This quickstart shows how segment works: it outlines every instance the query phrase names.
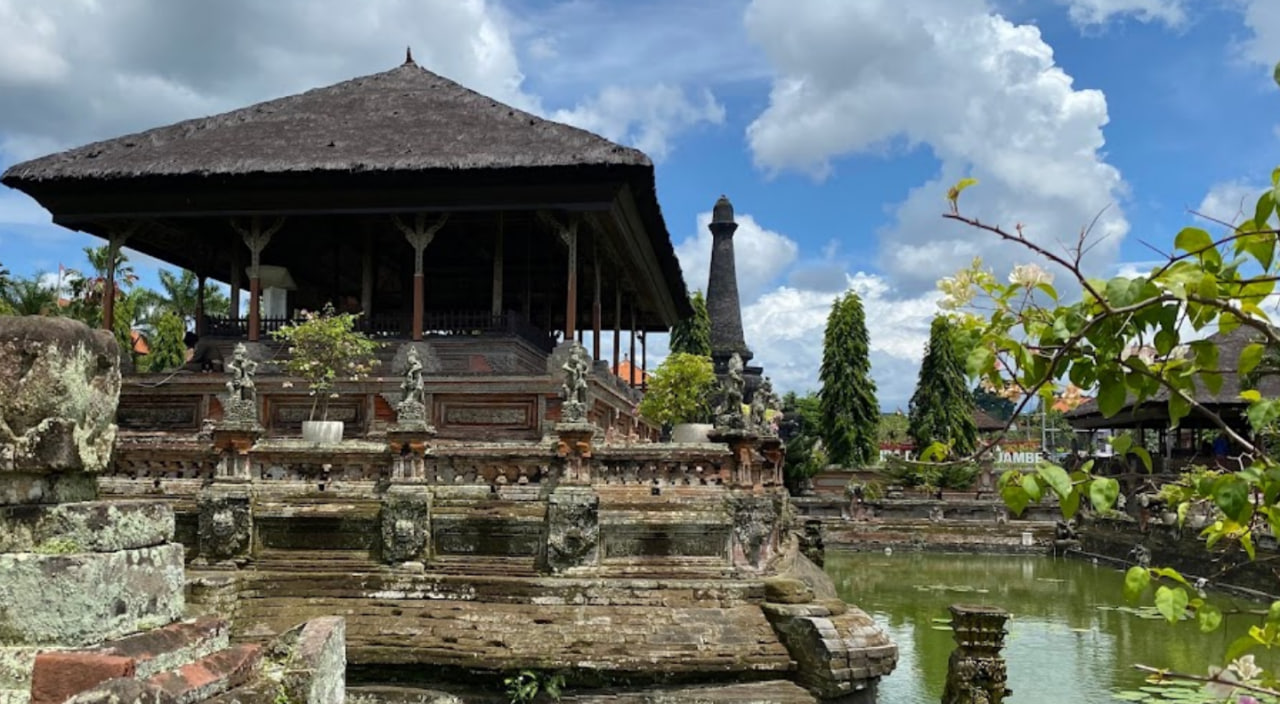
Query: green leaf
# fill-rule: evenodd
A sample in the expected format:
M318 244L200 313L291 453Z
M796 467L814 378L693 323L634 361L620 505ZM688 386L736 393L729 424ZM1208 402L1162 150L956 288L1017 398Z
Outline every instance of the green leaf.
M1251 403L1261 401L1261 393L1255 389L1248 389L1243 391L1239 394L1240 398Z
M1256 550L1252 540L1251 533L1246 531L1241 535L1240 540L1242 546L1251 561L1256 559Z
M1206 633L1214 631L1221 625L1223 617L1221 612L1216 606L1206 603L1196 609L1196 617L1201 631Z
M1191 586L1185 578L1180 572L1171 568L1163 567L1151 569L1152 574L1157 577L1171 579L1185 586Z
M1157 590L1155 598L1155 605L1157 610L1171 624L1176 623L1184 616L1188 602L1188 595L1182 587L1171 588L1166 586L1160 586Z
M1230 644L1224 657L1225 661L1232 661L1236 660L1260 644L1252 635L1245 635L1238 638Z
M1081 499L1081 495L1079 491L1072 491L1060 500L1059 504L1061 513L1065 519L1070 519L1078 512Z
M1248 374L1254 370L1262 360L1265 350L1265 345L1258 343L1254 343L1246 346L1242 351L1239 357L1238 366L1238 372L1243 375Z
M1270 606L1265 620L1269 623L1280 623L1280 601L1273 601Z
M1190 413L1191 407L1190 402L1181 395L1177 393L1170 393L1168 404L1168 411L1170 418L1170 426L1176 426L1182 418L1186 417Z
M1127 453L1132 445L1132 436L1127 433L1112 437L1111 444L1112 448L1115 453L1122 455Z
M1016 516L1020 516L1030 502L1030 498L1026 491L1021 486L1010 484L1001 489L1001 496L1009 510Z
M1042 462L1037 465L1037 473L1049 486L1056 493L1060 500L1065 499L1071 492L1071 480L1067 472L1060 467L1046 462Z
M1123 409L1126 401L1126 390L1123 381L1115 375L1108 375L1108 378L1100 378L1100 383L1097 400L1099 408L1104 417L1111 417Z
M1215 485L1213 498L1216 505L1229 518L1240 523L1245 522L1252 508L1248 499L1248 486L1246 482L1234 476L1225 476Z
M1124 583L1124 595L1125 599L1131 602L1136 602L1150 583L1150 572L1145 568L1138 566L1133 566L1126 573Z
M1190 227L1182 229L1176 236L1174 244L1175 248L1189 253L1204 250L1212 246L1213 240L1209 233L1203 229Z
M1150 474L1153 470L1153 462L1150 453L1143 447L1138 446L1131 449L1132 454L1137 456L1144 466L1145 470Z
M1090 500L1095 511L1107 511L1114 505L1119 493L1119 484L1116 479L1107 477L1094 478L1090 483L1089 490Z
M1043 495L1042 489L1036 480L1034 475L1030 474L1023 474L1021 482L1021 486L1033 502L1039 502Z
M1257 200L1254 222L1258 225L1260 229L1266 229L1268 220L1275 209L1276 203L1271 191L1266 191Z

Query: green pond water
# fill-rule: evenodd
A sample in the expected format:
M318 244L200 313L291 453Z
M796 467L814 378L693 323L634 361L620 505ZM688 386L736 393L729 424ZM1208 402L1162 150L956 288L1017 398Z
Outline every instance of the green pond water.
M1086 704L1114 702L1113 692L1142 685L1143 676L1130 667L1137 663L1189 673L1205 673L1211 664L1220 664L1228 644L1258 620L1246 615L1227 615L1223 629L1202 635L1192 621L1174 626L1115 607L1127 607L1122 595L1123 572L1081 560L1043 557L896 553L892 554L827 551L826 568L843 598L870 613L900 647L897 670L881 682L879 704L933 704L940 700L954 640L945 622L950 604L971 603L999 606L1012 613L1005 650L1013 702L1044 704ZM1280 664L1277 654L1256 653L1258 664L1270 671ZM1214 601L1224 607L1260 608L1255 604L1212 595Z

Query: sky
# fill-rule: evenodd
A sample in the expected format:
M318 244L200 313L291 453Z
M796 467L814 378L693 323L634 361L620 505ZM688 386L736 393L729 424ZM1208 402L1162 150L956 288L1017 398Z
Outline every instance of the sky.
M1143 270L1199 212L1230 221L1280 162L1280 93L1271 76L1280 55L1280 0L381 0L0 0L0 168L59 149L218 112L396 67L410 45L417 63L501 101L644 150L656 163L659 199L690 290L705 289L710 253L709 217L716 197L727 194L738 212L737 266L747 344L781 390L816 391L824 324L833 299L852 287L864 299L878 396L884 410L906 409L938 298L935 282L979 256L999 274L1031 259L1026 252L943 218L946 187L968 175L980 181L962 197L965 212L990 223L1022 224L1031 238L1057 247L1097 218L1087 268L1096 277ZM82 247L102 242L51 225L49 214L21 193L0 188L0 263L19 276L83 265ZM144 283L153 283L158 261L133 257ZM650 367L666 352L657 336L650 344Z

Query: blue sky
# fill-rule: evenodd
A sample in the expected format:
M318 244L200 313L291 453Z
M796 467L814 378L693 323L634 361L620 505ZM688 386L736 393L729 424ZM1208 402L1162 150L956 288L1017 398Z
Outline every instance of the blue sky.
M1141 242L1164 247L1198 209L1228 220L1280 160L1280 93L1270 76L1280 48L1280 0L674 0L365 0L280 0L276 2L172 0L42 3L0 0L0 168L57 149L235 107L394 67L410 44L419 63L501 100L644 149L657 161L659 196L691 289L704 287L710 245L704 226L716 196L728 194L739 212L738 262L748 343L781 388L815 389L822 328L832 298L852 286L866 301L878 394L887 409L906 407L937 298L932 282L980 256L998 271L1028 259L1023 253L940 219L946 185L967 174L982 180L964 199L966 210L989 222L1023 223L1040 242L1070 239L1103 208L1090 267L1099 277L1140 267L1154 256ZM79 265L87 237L52 227L45 212L18 193L0 192L0 262L17 274ZM140 260L144 280L154 279L155 261Z

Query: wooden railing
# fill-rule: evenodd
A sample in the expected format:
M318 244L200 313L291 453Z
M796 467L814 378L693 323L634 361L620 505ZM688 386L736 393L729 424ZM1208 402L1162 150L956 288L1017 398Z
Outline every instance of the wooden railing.
M534 325L519 313L513 311L497 314L485 311L429 311L424 314L423 329L426 335L469 335L503 333L521 338L545 353L554 349L555 340L550 334ZM397 314L376 314L358 318L356 328L372 337L383 339L408 339L411 319ZM247 338L248 334L248 319L222 316L206 316L204 329L207 335L218 337ZM265 318L261 318L261 334L265 336L289 323L289 318Z

